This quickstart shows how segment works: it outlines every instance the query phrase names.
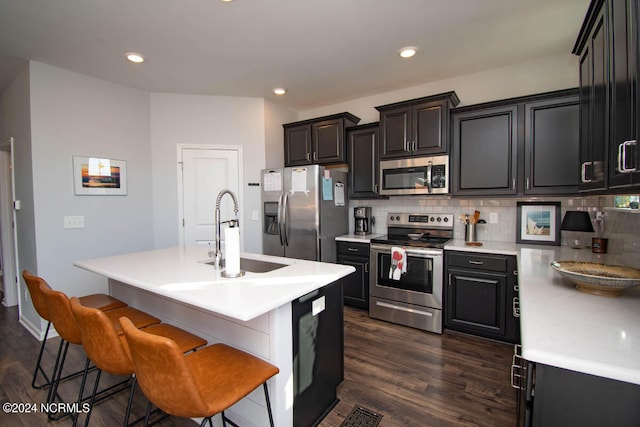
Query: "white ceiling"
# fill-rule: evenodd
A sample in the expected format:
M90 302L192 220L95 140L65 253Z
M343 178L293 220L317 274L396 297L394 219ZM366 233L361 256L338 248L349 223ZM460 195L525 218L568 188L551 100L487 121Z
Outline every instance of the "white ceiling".
M132 87L154 92L257 97L266 98L298 111L543 57L570 53L590 0L236 0L228 4L218 0L0 0L0 90L17 68L16 58L41 62ZM410 60L403 60L396 54L400 47L418 46L418 54ZM138 51L146 57L145 64L131 64L123 57L127 51ZM287 87L288 94L277 98L270 90L278 86Z

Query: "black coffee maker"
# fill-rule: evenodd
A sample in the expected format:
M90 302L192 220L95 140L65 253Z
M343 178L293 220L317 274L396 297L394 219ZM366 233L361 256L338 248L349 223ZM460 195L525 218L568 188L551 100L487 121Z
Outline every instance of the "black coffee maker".
M371 207L355 207L354 210L355 230L354 233L356 235L366 235L371 234L372 216Z

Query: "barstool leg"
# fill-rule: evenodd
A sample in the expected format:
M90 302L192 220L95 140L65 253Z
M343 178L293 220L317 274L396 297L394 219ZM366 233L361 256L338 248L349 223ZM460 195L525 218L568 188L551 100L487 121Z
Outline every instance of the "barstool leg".
M94 403L95 403L95 399L98 387L99 382L101 377L102 370L101 369L97 369L97 373L93 389L91 396L89 405L89 409L86 415L84 426L86 427L89 425L89 421Z
M41 362L47 339L51 324L50 320L47 325L45 333L40 349L38 356L36 365L33 376L32 382L31 384L34 389L41 389L50 386L50 380L44 371L41 365ZM39 371L45 379L45 383L38 385L36 385L37 378Z
M137 384L137 379L135 375L132 375L132 381L127 405L123 427L129 427L129 421L132 404L135 390L136 382Z
M86 379L89 371L90 360L87 356L84 368L77 401L78 408L80 408L83 399L84 389L86 383ZM79 416L79 413L75 413L77 414L72 415L73 419L73 426L76 427Z
M263 385L268 413L270 425L272 427L274 427L274 424L273 419L268 390L267 383L265 382L264 381Z

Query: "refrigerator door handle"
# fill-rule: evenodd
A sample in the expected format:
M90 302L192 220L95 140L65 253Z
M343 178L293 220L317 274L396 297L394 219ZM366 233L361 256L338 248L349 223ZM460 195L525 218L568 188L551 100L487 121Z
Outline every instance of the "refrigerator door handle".
M284 244L283 235L282 236L283 228L283 217L282 219L283 212L282 214L283 199L284 193L279 194L278 202L277 219L278 233L281 246L285 245Z
M288 227L287 223L288 207L288 202L289 194L290 193L286 192L284 194L282 212L282 222L284 233L284 243L287 247L288 245Z

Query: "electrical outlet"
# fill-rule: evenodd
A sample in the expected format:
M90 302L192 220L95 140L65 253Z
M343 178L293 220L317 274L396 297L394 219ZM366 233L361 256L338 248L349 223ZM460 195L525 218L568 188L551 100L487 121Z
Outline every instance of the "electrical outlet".
M27 288L23 288L24 297L24 301L27 302L29 301L29 295L28 290Z
M84 222L84 216L65 216L64 219L64 227L65 229L76 228L83 228L85 227Z
M490 224L496 224L498 221L498 213L496 212L490 212L490 216L489 221Z
M254 222L255 221L259 220L259 211L255 210L254 209L251 213L251 218Z

